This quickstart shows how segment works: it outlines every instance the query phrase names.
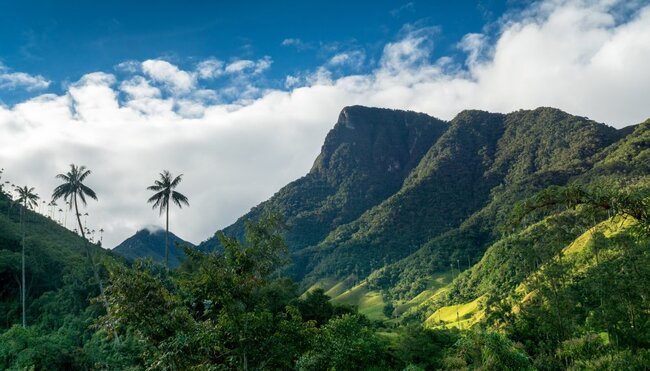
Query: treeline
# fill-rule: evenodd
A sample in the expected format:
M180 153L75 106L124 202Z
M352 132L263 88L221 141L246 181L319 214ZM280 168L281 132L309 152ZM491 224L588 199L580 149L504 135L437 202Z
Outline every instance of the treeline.
M103 299L91 268L86 263L81 239L45 219L32 214L30 229L41 236L27 241L29 261L44 268L30 273L40 292L29 304L29 324L25 329L18 323L16 293L9 284L20 271L15 262L20 253L21 243L17 217L0 216L3 246L0 250L0 279L3 283L2 304L11 303L14 313L0 337L0 369L164 369L433 370L437 369L532 370L594 369L609 370L644 370L650 366L650 194L647 187L631 187L626 189L570 186L549 188L515 208L505 229L509 235L489 249L482 261L456 278L440 301L440 307L484 295L482 319L471 328L460 330L436 322L423 325L423 317L411 317L402 322L372 322L353 307L332 304L321 289L303 294L296 284L279 275L291 255L283 238L285 227L280 217L272 213L245 224L245 238L240 240L217 234L224 251L211 254L185 247L186 260L175 270L145 259L130 265L108 253L94 252L101 260L99 275L107 283ZM61 272L52 268L60 263Z
M335 369L431 369L461 364L504 366L519 368L530 366L527 356L502 335L486 332L462 333L456 330L433 330L414 325L395 330L369 320L351 307L333 305L321 289L301 296L296 285L287 279L275 276L278 267L286 263L287 251L282 234L283 227L278 217L270 216L257 222L247 222L245 242L218 236L225 249L224 254L207 254L187 248L188 259L175 271L146 260L137 262L130 267L116 260L104 260L110 283L105 292L108 310L94 300L84 308L83 296L73 291L85 292L94 282L72 285L40 299L39 304L50 308L26 329L16 324L0 335L0 367L7 369L288 369L314 370ZM474 359L476 352L486 352L488 359ZM68 312L68 305L74 305L78 310Z

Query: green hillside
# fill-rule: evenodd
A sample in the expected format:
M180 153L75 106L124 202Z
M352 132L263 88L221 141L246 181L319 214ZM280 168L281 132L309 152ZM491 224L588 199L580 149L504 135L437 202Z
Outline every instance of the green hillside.
M369 290L366 283L361 283L335 296L332 296L332 302L342 304L355 305L359 312L365 315L370 319L377 320L384 320L386 317L383 312L384 307L384 303L381 292Z
M109 366L113 357L127 359L128 354L116 355L126 344L116 347L104 336L91 326L104 312L104 306L97 299L100 293L87 259L85 241L75 233L64 228L54 221L42 215L28 210L24 217L25 238L26 296L26 322L28 327L24 329L18 325L21 321L20 289L21 263L21 245L20 206L9 199L4 193L0 194L0 369L87 369L93 367L96 361L102 360L101 364ZM123 260L97 245L88 243L95 261L100 267L99 273L106 286L108 274L102 267L106 264L122 264Z
M88 300L98 295L96 284L92 283L92 272L87 262L83 240L76 234L64 228L48 218L28 210L25 215L25 248L27 272L27 311L28 323L44 321L46 326L60 326L62 323L48 323L48 317L56 314L49 311L64 309L51 306L42 306L42 302L58 296L67 303L70 314L78 314L88 306ZM0 194L0 280L2 288L0 292L0 303L2 316L0 326L5 329L18 322L20 315L19 287L17 279L20 275L21 238L20 219L20 206L10 201L4 194ZM100 259L112 255L96 245L92 245L93 253ZM76 289L70 292L62 288L66 285L76 285Z
M550 108L541 108L533 111L521 111L505 115L474 111L463 112L454 119L445 133L428 152L406 180L402 189L382 203L363 214L358 220L337 228L319 246L304 250L303 254L310 256L312 272L307 276L307 283L332 275L355 273L363 277L378 268L403 258L408 260L389 266L372 280L384 288L399 288L393 292L399 296L416 294L423 286L422 279L430 269L447 270L450 264L467 266L466 261L475 262L498 235L496 227L504 220L515 203L550 185L567 183L571 177L587 172L593 165L595 155L622 136L615 129Z
M491 238L481 242L492 241L491 245L476 264L467 262L461 254L456 254L456 263L463 272L447 289L447 295L418 308L418 318L428 318L437 308L451 303L460 304L474 300L482 295L500 296L512 292L522 281L550 259L554 257L593 224L595 220L606 218L608 214L604 212L583 215L575 211L568 211L547 217L537 223L538 217L533 216L528 227L502 238L497 228L490 232ZM433 269L449 269L443 264L435 263L441 254L435 251L444 250L447 245L475 247L482 240L476 238L477 232L489 226L499 226L480 214L492 215L501 225L507 221L507 215L513 211L514 200L506 201L501 197L495 199L488 207L470 218L458 229L431 241L421 250L401 261L378 270L370 276L370 282L384 289L385 295L396 299L400 297L412 298L422 292ZM570 181L582 184L603 184L607 187L641 187L648 182L649 167L647 159L650 154L650 126L647 122L626 130L627 135L594 156L594 165L587 172L572 177ZM538 187L529 187L525 194Z

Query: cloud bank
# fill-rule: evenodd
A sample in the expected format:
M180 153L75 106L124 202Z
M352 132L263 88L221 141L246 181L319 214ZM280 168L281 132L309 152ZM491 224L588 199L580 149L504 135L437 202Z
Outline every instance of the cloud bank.
M104 229L104 246L113 247L145 225L162 224L162 218L145 203L149 195L145 189L164 168L185 176L179 190L189 197L191 208L173 211L170 216L171 231L196 244L229 223L287 183L307 173L324 139L343 106L357 104L415 110L449 120L462 109L481 109L503 112L549 105L619 127L640 122L650 116L650 6L640 2L548 1L534 4L522 13L509 15L500 20L497 33L467 34L457 45L463 59L435 55L436 29L406 26L400 36L387 44L367 73L335 73L335 67L368 62L363 51L334 54L323 66L286 78L286 89L273 89L257 85L258 77L272 66L272 59L222 61L212 58L185 69L165 60L129 61L117 65L117 73L102 71L88 74L68 86L64 95L44 94L10 107L0 107L0 165L6 169L5 177L16 183L35 186L40 195L49 195L56 184L55 174L66 171L70 163L84 164L94 171L87 182L98 194L100 201L89 205L88 225ZM222 90L207 89L203 82L227 78ZM0 77L8 71L0 68Z

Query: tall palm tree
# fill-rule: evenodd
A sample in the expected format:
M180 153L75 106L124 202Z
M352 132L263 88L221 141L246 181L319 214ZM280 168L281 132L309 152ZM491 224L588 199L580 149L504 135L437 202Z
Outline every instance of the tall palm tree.
M159 180L155 180L153 185L146 189L156 192L153 196L148 199L148 203L153 203L152 209L158 208L161 216L164 210L166 214L166 224L165 247L165 266L169 269L169 247L168 243L169 227L169 205L171 200L174 203L180 208L182 208L182 204L189 206L188 198L182 194L174 190L178 186L182 179L182 174L174 178L170 172L165 169L160 175Z
M56 187L52 195L52 201L62 198L69 204L70 209L74 208L80 231L82 238L86 241L85 245L88 262L90 265L100 290L100 295L106 307L108 305L105 298L103 284L99 276L99 273L94 261L93 255L87 240L84 229L82 225L78 205L78 199L82 201L83 207L87 205L86 197L97 200L96 193L90 188L82 183L92 172L84 166L78 166L72 163L68 172L64 174L59 174L55 177L64 183Z
M55 217L56 206L58 206L58 205L53 199L48 205L50 208L49 215L50 219L54 219Z
M21 293L22 315L22 325L25 329L27 325L26 320L26 290L25 267L25 229L24 225L25 211L28 209L34 209L38 204L39 196L34 191L36 190L32 187L25 186L23 187L17 187L15 191L19 194L16 202L22 206L20 212L20 220L22 240L22 246L21 263L22 267Z

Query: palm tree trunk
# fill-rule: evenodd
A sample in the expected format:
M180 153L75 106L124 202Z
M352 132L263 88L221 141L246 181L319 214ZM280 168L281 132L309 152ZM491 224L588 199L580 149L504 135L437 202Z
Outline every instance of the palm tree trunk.
M83 229L78 209L76 194L75 193L74 200L75 211L80 231L83 239L87 257L88 261L91 266L93 273L95 279L99 286L101 299L107 311L108 309L108 303L104 291L103 284L101 280L91 252L90 247L86 239L84 229Z
M25 239L24 216L23 216L25 208L23 207L20 214L20 220L22 239L22 253L21 257L22 261L22 276L21 293L22 315L22 324L23 328L26 328L26 288L25 265Z
M168 201L166 208L166 225L165 246L165 265L168 270L169 268L169 248L168 244L169 226L169 203Z

